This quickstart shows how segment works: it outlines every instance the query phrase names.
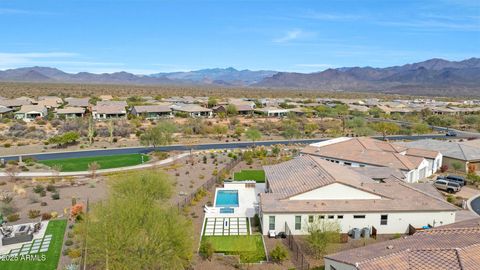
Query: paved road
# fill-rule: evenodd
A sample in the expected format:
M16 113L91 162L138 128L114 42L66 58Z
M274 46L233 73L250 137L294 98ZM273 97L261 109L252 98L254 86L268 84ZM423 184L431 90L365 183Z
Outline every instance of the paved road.
M480 138L480 133L464 131L456 129L449 128L437 126L429 125L431 129L437 131L446 133L448 131L454 131L457 133L457 137L462 138ZM413 123L405 121L396 120L379 118L367 118L368 121L377 122L390 122L408 126L412 125Z
M190 150L191 146L179 145L171 145L154 148L152 147L140 147L118 148L107 149L89 150L70 151L62 152L36 153L21 155L23 157L33 157L39 160L46 160L71 158L88 157L124 154L147 153L153 150L168 151L186 151ZM220 143L198 144L193 147L194 150L227 149L238 148L246 148L254 146L252 145L263 146L269 146L277 144L307 144L327 140L327 138L321 138L317 139L307 139L285 140L262 141L253 143L254 142L240 142ZM430 135L407 136L403 135L386 136L390 140L412 140L436 138L445 138L445 136L440 134L434 134ZM0 156L0 159L11 160L18 160L19 155L13 155L9 156ZM373 138L382 139L382 136Z

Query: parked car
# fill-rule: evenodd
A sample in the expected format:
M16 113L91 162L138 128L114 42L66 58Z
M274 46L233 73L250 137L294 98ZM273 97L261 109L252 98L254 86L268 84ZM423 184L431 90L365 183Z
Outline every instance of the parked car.
M461 190L461 186L458 183L449 181L448 180L440 179L441 180L436 180L434 183L434 185L437 189L445 191L449 193L455 193Z
M450 181L451 182L455 182L462 186L464 186L466 185L466 181L464 177L455 175L450 175L446 176L441 176L437 177L437 179L441 179Z

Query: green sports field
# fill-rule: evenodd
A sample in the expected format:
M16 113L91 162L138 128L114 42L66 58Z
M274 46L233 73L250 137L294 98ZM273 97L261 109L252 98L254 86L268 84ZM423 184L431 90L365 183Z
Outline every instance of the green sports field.
M105 169L123 167L132 166L137 165L142 163L142 155L144 163L149 160L149 156L141 154L124 154L122 155L100 156L93 157L73 158L62 159L56 160L42 160L38 162L51 167L55 165L61 166L61 171L63 172L84 171L88 171L88 167L91 162L96 162L100 165L100 169Z

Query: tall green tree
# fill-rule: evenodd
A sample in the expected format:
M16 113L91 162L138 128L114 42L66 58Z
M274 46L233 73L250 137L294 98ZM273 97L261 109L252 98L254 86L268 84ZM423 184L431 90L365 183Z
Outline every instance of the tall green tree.
M140 142L144 145L151 146L155 147L161 145L167 145L173 143L173 135L176 130L176 127L174 123L170 121L160 121L157 125L146 130L146 131L140 138Z
M248 139L254 143L262 138L262 134L258 129L254 128L249 128L245 133L245 135Z
M376 131L382 134L384 141L387 135L392 135L396 134L400 131L400 127L397 124L388 122L377 122L379 123L374 123L372 124L372 128Z
M308 234L306 240L314 254L315 258L322 258L326 254L333 248L332 244L340 242L340 225L336 222L329 221L324 219L319 219L307 224L307 228Z
M164 172L136 172L126 176L124 175L112 178L112 192L107 200L97 203L76 228L79 236L84 236L86 240L87 254L87 266L95 266L95 269L187 269L190 265L192 257L193 232L191 222L175 209L170 208L161 202L166 201L171 193L171 183Z

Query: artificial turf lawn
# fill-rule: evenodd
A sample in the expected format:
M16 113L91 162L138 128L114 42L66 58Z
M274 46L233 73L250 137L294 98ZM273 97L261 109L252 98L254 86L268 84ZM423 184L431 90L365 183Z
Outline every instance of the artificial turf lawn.
M239 181L250 180L254 180L258 183L264 183L265 181L265 172L262 170L242 170L242 171L234 173L234 180Z
M100 156L93 157L73 158L62 159L56 160L44 160L38 161L41 163L51 167L54 165L60 165L62 173L63 172L84 171L88 171L89 164L95 161L100 165L100 169L105 169L122 167L131 166L137 165L142 163L142 155L143 157L143 161L147 162L149 159L148 155L136 154L124 154L122 155Z
M0 269L5 270L56 270L57 268L63 244L64 233L66 228L67 221L63 219L61 220L51 220L48 224L45 235L52 234L52 239L49 248L47 252L43 252L37 253L39 259L42 254L46 255L44 261L30 260L26 260L19 257L18 261L0 261Z
M216 253L224 253L230 255L240 255L241 262L246 263L253 263L257 262L264 261L266 257L265 254L262 237L261 235L248 235L244 236L204 236L202 241L207 241L211 242Z

